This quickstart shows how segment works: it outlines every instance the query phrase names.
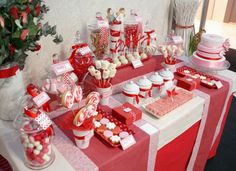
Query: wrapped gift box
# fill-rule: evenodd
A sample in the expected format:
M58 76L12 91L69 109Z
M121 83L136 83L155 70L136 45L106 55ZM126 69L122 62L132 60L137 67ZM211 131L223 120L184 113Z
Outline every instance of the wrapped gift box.
M124 123L128 125L130 125L135 121L141 119L142 115L142 111L131 104L127 102L122 105L118 107L112 109L112 115L116 117L119 120Z
M183 77L177 79L177 86L180 87L184 88L185 89L190 91L196 89L198 86L199 88L200 83L200 79L199 78L195 78L197 79L191 77L185 76L186 77L181 78Z

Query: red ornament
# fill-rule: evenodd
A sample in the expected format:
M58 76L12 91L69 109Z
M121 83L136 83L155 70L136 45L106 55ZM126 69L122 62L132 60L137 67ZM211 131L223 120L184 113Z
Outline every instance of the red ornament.
M14 6L10 8L10 12L11 16L15 19L19 19L19 17L18 12L19 12L17 7L15 6Z
M37 44L36 43L35 49L32 51L39 51L41 49L41 45Z
M41 12L41 8L39 4L37 4L35 8L35 15L38 16L39 16Z

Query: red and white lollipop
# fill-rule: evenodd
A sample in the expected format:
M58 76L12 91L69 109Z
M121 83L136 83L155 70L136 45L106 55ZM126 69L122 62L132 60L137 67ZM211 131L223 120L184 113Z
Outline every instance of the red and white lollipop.
M62 105L68 108L71 108L73 106L74 102L74 97L71 91L65 91L62 95L61 99Z
M79 103L82 99L83 97L82 88L79 86L75 86L73 89L73 94L75 101Z
M100 94L97 92L92 92L87 96L85 104L87 105L88 104L95 104L97 106L99 104L100 100Z
M73 124L78 127L78 126L82 125L82 124L87 117L86 114L87 114L86 111L87 110L86 107L84 107L79 110L79 111L76 115L73 121Z

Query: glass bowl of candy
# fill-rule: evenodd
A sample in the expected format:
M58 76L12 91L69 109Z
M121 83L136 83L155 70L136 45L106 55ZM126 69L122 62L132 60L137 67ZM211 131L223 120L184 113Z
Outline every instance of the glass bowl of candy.
M22 115L18 115L17 120L16 118L17 124L14 126L18 129L20 136L20 141L22 145L24 153L25 160L24 161L26 166L32 169L37 170L45 168L51 165L53 162L55 158L54 152L53 152L51 143L52 137L53 132L52 127L48 127L48 129L44 130L35 120L28 117L26 117Z

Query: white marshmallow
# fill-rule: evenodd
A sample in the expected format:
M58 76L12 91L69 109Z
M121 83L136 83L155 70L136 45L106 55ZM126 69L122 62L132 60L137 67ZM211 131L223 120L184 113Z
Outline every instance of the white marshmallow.
M41 152L40 151L36 149L32 152L36 155L37 155Z
M50 158L47 154L44 154L42 158L47 162L51 159Z
M34 146L34 144L30 143L28 145L29 148L33 148Z
M41 144L37 146L36 149L40 151L44 148L43 147Z

